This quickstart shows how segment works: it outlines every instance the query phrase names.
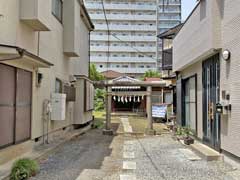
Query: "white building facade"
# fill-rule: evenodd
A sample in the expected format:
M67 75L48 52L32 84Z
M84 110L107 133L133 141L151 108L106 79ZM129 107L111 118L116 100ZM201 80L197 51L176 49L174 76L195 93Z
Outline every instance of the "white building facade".
M173 71L177 73L177 116L179 124L190 127L197 137L209 146L222 153L238 159L240 158L240 123L239 119L240 111L240 95L239 66L240 62L239 58L240 54L240 36L239 32L240 26L240 14L239 10L240 6L239 2L236 1L200 0L173 41Z
M89 74L89 34L94 28L88 15L82 0L43 0L12 0L6 1L0 0L0 98L0 158L0 165L30 150L36 145L45 142L44 139L49 136L50 143L56 138L63 136L69 131L76 127L92 120L93 98L93 86L88 78Z
M181 19L181 0L169 0L169 2L161 0L120 0L122 1L114 0L110 0L104 1L104 6L106 11L106 15L109 25L110 35L109 39L110 43L109 52L108 54L108 31L101 0L85 0L88 11L95 26L95 31L91 33L91 62L96 64L97 69L101 72L109 70L112 70L134 76L142 75L146 70L152 70L161 69L161 51L161 43L156 36L158 34L180 23Z

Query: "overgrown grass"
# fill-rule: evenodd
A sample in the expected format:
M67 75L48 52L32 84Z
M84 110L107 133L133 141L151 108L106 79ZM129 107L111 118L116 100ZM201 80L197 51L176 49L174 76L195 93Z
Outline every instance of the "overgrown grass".
M106 112L100 111L95 111L93 112L94 118L94 122L92 127L98 129L102 129L104 127L105 113Z
M33 160L25 158L24 159L20 159L15 162L12 168L10 176L10 180L26 180L30 177L34 176L38 173L39 169L39 166L37 162Z
M133 129L133 132L140 133L144 133L148 125L148 121L147 118L143 117L129 117L129 122ZM167 132L167 128L165 124L159 123L153 123L153 129L156 130L156 133L159 134L166 132Z

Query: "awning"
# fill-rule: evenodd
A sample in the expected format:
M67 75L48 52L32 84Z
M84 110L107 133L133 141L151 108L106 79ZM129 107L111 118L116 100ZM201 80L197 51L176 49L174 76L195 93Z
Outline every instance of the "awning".
M31 53L26 50L16 46L12 46L0 44L0 62L8 62L6 63L13 62L19 62L21 63L30 65L34 67L44 68L48 68L51 66L53 66L53 64L42 58L36 55Z

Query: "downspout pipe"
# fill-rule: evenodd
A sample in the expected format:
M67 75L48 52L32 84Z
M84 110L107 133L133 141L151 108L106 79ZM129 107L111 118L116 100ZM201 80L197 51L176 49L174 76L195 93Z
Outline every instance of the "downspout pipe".
M89 30L88 43L88 49L89 47L88 52L88 78L90 78L90 52L91 54L90 50L91 44L90 45L91 41L91 37L90 39L91 33L93 30Z

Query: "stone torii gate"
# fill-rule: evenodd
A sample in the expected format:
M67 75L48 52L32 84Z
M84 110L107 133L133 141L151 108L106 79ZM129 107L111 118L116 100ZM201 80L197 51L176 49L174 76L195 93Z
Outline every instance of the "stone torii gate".
M113 135L113 131L111 127L111 113L112 109L111 108L112 96L135 96L146 96L146 106L147 114L148 124L146 128L145 133L149 135L153 135L157 132L153 129L152 109L152 87L166 87L166 83L156 82L147 82L143 81L135 82L115 82L102 81L98 82L94 82L95 86L96 87L106 88L106 95L105 99L106 105L106 120L105 127L103 131L103 134L108 135ZM120 87L124 86L128 87L132 86L137 87L135 86L145 87L147 91L121 91L113 92L112 89L113 85L114 87L118 86Z

